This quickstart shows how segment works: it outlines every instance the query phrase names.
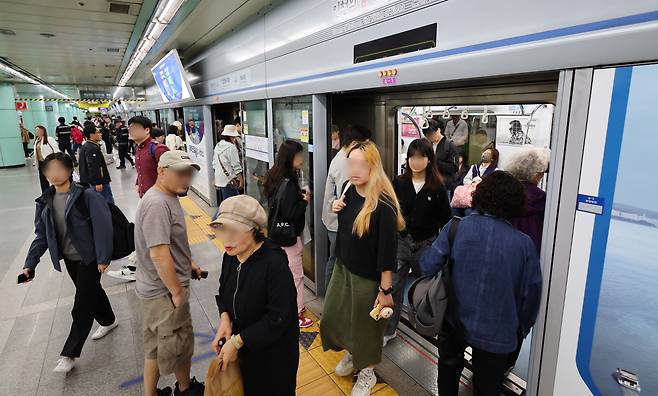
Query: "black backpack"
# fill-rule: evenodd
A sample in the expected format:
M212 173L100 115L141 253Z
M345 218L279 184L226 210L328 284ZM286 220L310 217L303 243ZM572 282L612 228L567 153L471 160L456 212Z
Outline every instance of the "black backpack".
M120 208L113 204L108 202L108 206L110 210L112 222L113 248L111 260L117 260L126 257L135 251L134 228L134 223L128 221L128 220ZM83 198L76 201L76 205L81 212L91 217L91 215L85 201L84 196L80 197Z

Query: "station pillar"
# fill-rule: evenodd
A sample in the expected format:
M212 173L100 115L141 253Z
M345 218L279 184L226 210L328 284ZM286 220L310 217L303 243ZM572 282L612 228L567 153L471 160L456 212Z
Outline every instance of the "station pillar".
M10 84L0 84L0 168L15 166L24 166L25 162L18 116L15 103L15 93L14 86Z

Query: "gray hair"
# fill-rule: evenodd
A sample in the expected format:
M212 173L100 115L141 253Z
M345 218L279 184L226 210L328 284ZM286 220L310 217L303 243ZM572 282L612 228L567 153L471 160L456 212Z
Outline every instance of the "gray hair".
M531 181L537 173L543 173L548 169L550 154L550 150L542 148L527 148L519 151L511 155L506 162L504 169L518 179L524 181Z

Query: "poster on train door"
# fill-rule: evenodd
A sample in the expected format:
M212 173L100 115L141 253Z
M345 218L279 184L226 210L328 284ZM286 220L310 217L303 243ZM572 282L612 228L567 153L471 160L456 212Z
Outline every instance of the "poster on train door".
M212 133L208 130L205 120L211 120L210 108L207 106L195 106L193 107L184 107L184 130L186 137L187 149L192 160L196 163L200 165L201 169L193 180L192 186L205 200L213 205L216 205L216 194L214 193L213 180L212 160L213 150Z
M561 340L555 394L592 395L658 395L658 264L658 184L655 178L655 160L658 143L658 113L655 108L658 98L658 64L597 70L594 75L579 190L579 195L566 296L572 296L565 301Z

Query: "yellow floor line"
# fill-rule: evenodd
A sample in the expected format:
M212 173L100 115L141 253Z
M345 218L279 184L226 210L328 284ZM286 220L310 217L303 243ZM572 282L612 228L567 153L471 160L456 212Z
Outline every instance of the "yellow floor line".
M318 333L307 350L300 342L300 360L297 378L297 394L302 396L349 395L353 384L352 377L339 377L334 374L334 368L345 352L323 351L321 345L321 338L319 332L319 319L313 312L307 311L307 316L315 322L312 327L300 330L304 333ZM210 241L223 253L223 244L217 239L211 237L215 234L209 226L211 219L190 197L180 198L181 205L186 213L186 222L189 243L193 245ZM375 385L371 393L383 396L399 395L396 391L386 384Z

